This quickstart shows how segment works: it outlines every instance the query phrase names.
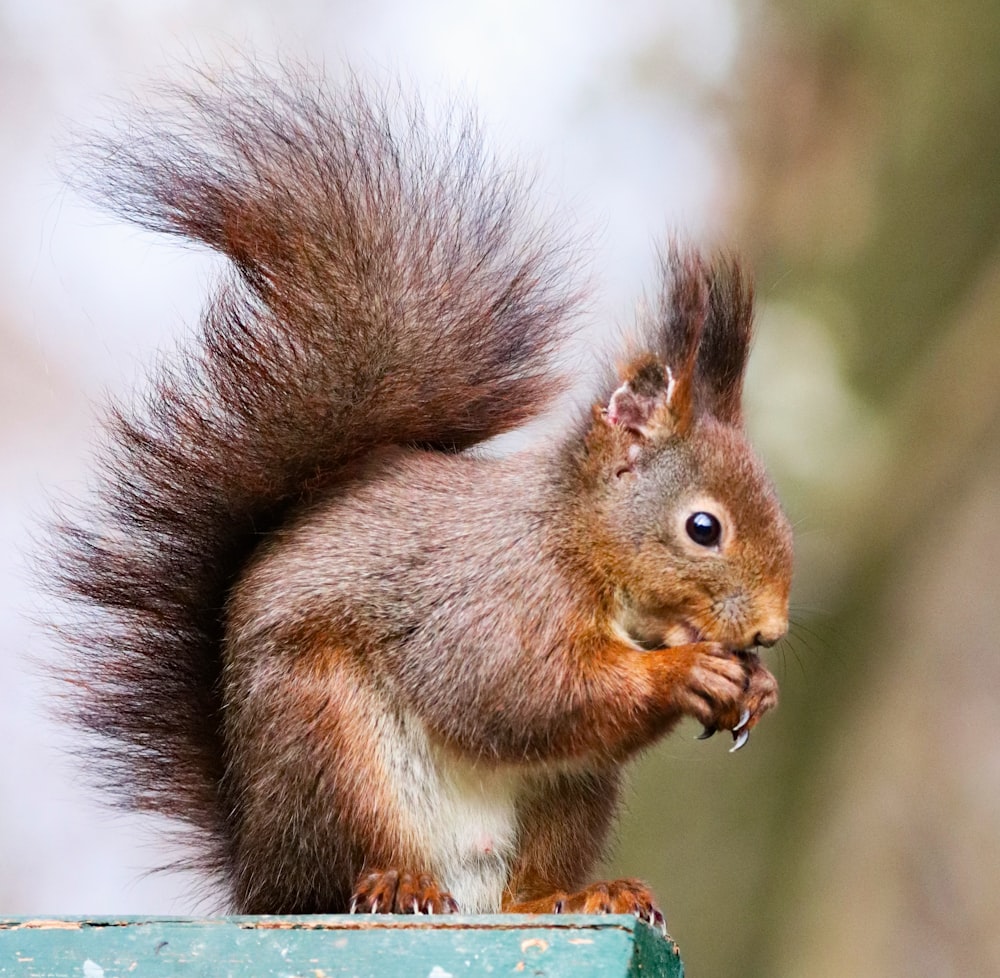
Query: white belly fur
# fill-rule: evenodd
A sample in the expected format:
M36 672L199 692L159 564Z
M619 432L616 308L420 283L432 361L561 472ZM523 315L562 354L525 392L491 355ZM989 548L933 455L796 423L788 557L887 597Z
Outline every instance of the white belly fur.
M463 913L498 913L516 852L518 840L517 802L531 789L531 775L522 768L477 765L431 744L420 723L409 717L379 740L381 759L398 794L397 816L411 849L424 855L426 866L412 867L431 871L439 883L453 895Z

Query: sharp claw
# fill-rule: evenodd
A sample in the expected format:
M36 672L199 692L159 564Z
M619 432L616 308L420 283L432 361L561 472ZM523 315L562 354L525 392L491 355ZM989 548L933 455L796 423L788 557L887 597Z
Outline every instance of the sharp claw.
M660 931L665 938L667 935L667 929L664 915L658 910L653 910L649 916L648 922L650 926Z
M751 714L749 709L745 708L742 712L739 720L736 725L732 728L732 732L735 734L745 726L749 719Z
M738 751L746 744L749 738L750 730L744 729L734 735L734 743L729 752L732 753Z
M349 914L355 914L358 901L358 897L353 897L350 903L349 910Z
M420 914L419 904L417 899L415 896L412 900L412 912L416 915Z
M706 726L703 730L695 739L701 741L709 739L716 733L715 728Z

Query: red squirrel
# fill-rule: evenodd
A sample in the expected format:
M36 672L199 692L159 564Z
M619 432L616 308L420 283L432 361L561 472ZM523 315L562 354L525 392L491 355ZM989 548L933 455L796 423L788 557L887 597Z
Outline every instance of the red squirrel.
M592 407L528 449L492 455L475 447L542 414L563 386L555 361L579 306L570 246L537 218L523 180L494 160L467 119L435 123L354 81L335 90L290 71L276 78L246 69L177 93L173 115L146 114L96 148L93 186L103 200L140 225L205 244L228 259L229 272L208 303L195 341L153 375L145 405L112 410L96 501L58 526L54 549L60 585L83 609L67 671L76 722L96 737L92 763L121 804L188 823L193 864L222 884L235 913L627 912L663 924L652 893L640 880L589 881L614 819L624 763L689 717L742 743L777 699L777 683L756 654L786 634L792 563L791 529L745 433L740 399L754 316L752 286L737 262L672 242L663 250L658 291L639 316L617 372L594 381Z

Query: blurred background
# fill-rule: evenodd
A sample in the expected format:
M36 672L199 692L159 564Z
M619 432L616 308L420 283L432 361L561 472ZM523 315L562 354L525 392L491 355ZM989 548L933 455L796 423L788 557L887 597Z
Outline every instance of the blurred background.
M29 663L46 652L45 601L30 584L30 561L50 499L85 493L98 403L141 382L142 365L190 329L213 277L213 260L123 226L78 200L65 186L69 133L115 113L107 98L126 98L190 60L209 63L244 50L322 62L334 78L346 62L376 74L397 74L433 99L459 93L478 105L494 144L538 170L542 190L582 227L596 271L591 333L629 320L631 306L651 277L653 245L669 228L740 249L757 271L760 328L748 386L750 427L796 524L798 560L793 634L767 657L783 686L782 706L734 757L721 738L697 744L686 726L639 762L609 873L646 876L655 886L691 976L1000 975L1000 590L1000 331L1000 6L993 0L953 0L948 4L861 0L643 0L367 1L178 0L137 4L122 0L0 0L0 771L0 914L192 913L213 907L186 879L143 872L169 858L143 823L106 813L65 754L66 738L43 714L47 685Z

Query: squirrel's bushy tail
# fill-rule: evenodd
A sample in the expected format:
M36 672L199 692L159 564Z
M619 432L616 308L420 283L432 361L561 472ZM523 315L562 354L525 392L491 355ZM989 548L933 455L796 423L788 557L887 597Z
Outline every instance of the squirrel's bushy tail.
M435 125L404 100L368 95L356 80L335 93L286 71L277 79L246 69L173 95L169 116L149 112L95 149L97 194L142 226L205 243L231 260L231 273L207 307L196 342L181 358L157 371L140 407L113 409L94 511L60 525L55 560L59 585L83 608L69 638L70 709L78 723L99 737L95 758L100 778L125 806L184 819L197 830L199 868L228 877L229 806L223 794L223 750L219 732L220 647L226 593L255 544L290 506L337 479L353 459L383 443L417 444L453 452L510 429L540 412L558 387L549 358L566 329L574 303L566 250L534 220L523 185L489 158L471 121L464 117Z

